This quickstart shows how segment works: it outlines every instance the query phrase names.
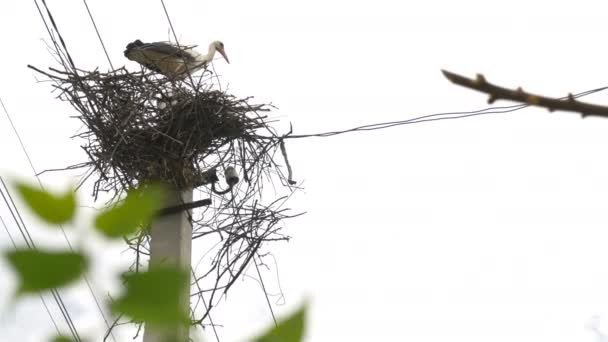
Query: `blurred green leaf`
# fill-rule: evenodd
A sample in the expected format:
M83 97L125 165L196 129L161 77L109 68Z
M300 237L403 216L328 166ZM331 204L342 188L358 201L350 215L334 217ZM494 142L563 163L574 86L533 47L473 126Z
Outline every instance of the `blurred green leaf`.
M181 305L184 295L188 296L187 288L189 276L187 272L172 267L160 266L146 272L136 273L123 273L126 289L124 295L111 303L111 307L114 312L124 314L135 320L161 326L180 324L185 324L189 322L188 312Z
M82 254L71 252L54 252L26 249L7 252L6 256L9 262L17 273L20 279L20 283L18 293L32 293L62 286L67 284L76 279L86 270L88 262L86 258Z
M162 187L158 185L151 185L142 190L134 190L129 192L126 199L118 205L103 212L96 217L95 222L96 229L103 234L108 237L114 238L131 235L137 231L139 227L147 225L161 207L163 203L164 196L164 192Z
M17 183L16 187L22 198L33 211L42 219L51 224L59 224L64 223L72 219L76 210L76 199L73 191L69 191L61 195L55 195L24 183Z
M290 316L280 321L277 326L272 328L262 336L254 340L257 342L300 342L303 336L306 311L306 306L304 305L297 311Z
M57 336L50 342L75 342L74 340L68 337L61 335L62 336Z

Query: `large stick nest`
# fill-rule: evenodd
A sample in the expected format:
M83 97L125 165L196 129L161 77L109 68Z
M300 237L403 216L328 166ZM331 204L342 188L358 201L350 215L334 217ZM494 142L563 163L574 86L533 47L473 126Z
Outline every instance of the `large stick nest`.
M260 153L268 152L267 142L281 140L268 125L267 117L260 114L270 109L269 105L250 103L251 98L239 98L218 90L214 90L199 79L198 85L172 81L166 78L143 72L129 73L124 68L108 73L93 72L76 74L57 71L53 74L44 73L54 80L61 91L60 98L68 101L81 113L78 117L89 130L77 135L89 141L83 147L100 176L94 191L129 188L143 181L160 181L171 184L183 189L195 187L208 183L205 171L232 163L241 166L246 180L251 179L253 164L259 161ZM226 150L237 139L243 148L238 155ZM272 135L263 139L255 132L263 128ZM209 156L215 156L216 165L209 164Z

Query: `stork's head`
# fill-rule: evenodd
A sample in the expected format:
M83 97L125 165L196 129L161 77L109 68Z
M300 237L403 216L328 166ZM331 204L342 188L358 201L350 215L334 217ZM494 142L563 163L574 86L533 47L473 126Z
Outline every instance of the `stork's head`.
M227 56L224 48L224 44L220 41L215 41L211 43L211 47L212 47L221 54L228 64L230 64L229 60Z
M126 46L126 51L125 49L124 54L127 58L128 57L128 53L132 50L139 47L143 46L145 44L140 40L138 39L130 43Z

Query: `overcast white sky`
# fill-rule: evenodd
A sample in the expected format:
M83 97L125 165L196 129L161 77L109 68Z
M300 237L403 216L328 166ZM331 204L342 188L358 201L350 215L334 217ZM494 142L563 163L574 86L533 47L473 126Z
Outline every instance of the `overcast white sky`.
M289 206L309 214L287 223L292 242L266 247L276 258L285 304L273 306L279 316L290 312L308 297L311 304L307 341L330 341L596 341L588 326L594 321L608 326L608 176L608 121L530 108L512 113L413 125L331 138L290 141L287 145L297 180L304 182L305 190L294 197ZM272 102L280 108L272 115L294 125L295 133L313 133L440 112L486 108L485 96L452 85L439 73L442 68L469 75L482 71L491 82L555 96L608 85L605 70L608 2L599 0L555 1L339 1L211 1L165 0L181 43L206 45L215 38L223 41L232 64L217 61L214 65L234 94ZM54 66L42 40L48 37L32 0L0 3L0 28L4 45L0 68L0 94L38 170L65 166L86 160L77 141L69 139L80 127L70 106L54 99L48 83L39 83L26 65ZM138 70L138 65L123 58L124 45L137 38L147 41L168 40L168 25L159 1L88 0L114 65ZM222 341L242 340L272 323L258 283L246 277L219 307L214 316ZM42 341L55 331L37 297L9 305L8 298L16 283L4 263L0 267L0 340ZM109 66L81 1L48 1L78 68L108 70ZM72 242L96 247L96 267L91 275L94 289L101 296L116 285L110 281L111 270L129 262L120 245L109 246L87 235L71 234ZM78 287L62 291L81 334L97 342L104 326L87 289ZM35 179L4 114L0 112L0 174ZM38 245L65 247L64 237L28 216L26 220ZM59 189L70 183L70 174L52 174L41 177L48 187ZM272 293L279 292L274 269L263 274ZM117 341L130 341L135 331L127 328L116 333ZM585 99L608 104L607 91ZM0 232L1 247L10 247L7 234ZM81 201L90 202L89 192L82 192ZM6 219L10 218L4 206L0 213Z

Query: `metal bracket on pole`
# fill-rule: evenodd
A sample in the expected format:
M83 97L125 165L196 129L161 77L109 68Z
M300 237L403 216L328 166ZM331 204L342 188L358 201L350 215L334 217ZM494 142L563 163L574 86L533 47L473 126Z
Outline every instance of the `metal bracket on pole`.
M158 217L179 213L179 212L189 210L200 207L209 205L212 203L211 199L204 199L188 203L184 203L179 205L168 207L163 208L158 211L157 216Z

